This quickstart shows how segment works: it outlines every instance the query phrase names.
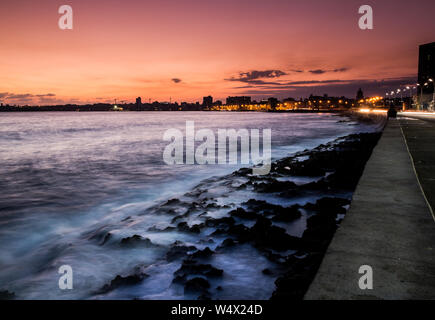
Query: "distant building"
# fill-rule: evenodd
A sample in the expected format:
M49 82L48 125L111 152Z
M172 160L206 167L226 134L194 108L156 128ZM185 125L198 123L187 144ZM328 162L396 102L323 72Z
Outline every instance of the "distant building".
M358 91L357 90L356 100L359 101L363 99L364 99L364 95L362 90L360 87Z
M208 97L203 97L203 100L202 105L206 107L209 107L213 106L213 100L212 96L206 96Z
M272 109L276 109L278 103L278 99L276 98L271 97L271 98L268 99L268 103Z
M140 108L142 105L141 97L137 97L136 100L136 107Z
M231 97L227 97L226 102L227 105L244 105L251 104L251 97L245 96L237 96Z

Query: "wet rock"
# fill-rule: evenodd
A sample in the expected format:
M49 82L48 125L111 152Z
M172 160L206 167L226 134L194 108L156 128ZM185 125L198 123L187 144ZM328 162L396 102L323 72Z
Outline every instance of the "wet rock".
M219 277L223 275L223 270L215 268L210 264L199 264L194 260L184 260L181 266L178 270L174 272L174 276L179 278L177 280L182 280L187 278L187 276L192 275L199 275L209 277Z
M1 291L0 292L0 300L12 300L16 298L14 297L16 297L14 293L7 290L3 290Z
M242 204L243 205L247 207L251 210L256 212L264 216L273 215L274 215L280 212L286 211L286 208L282 207L283 206L271 204L263 200L259 200L251 199L250 200ZM298 208L298 205L295 205L294 208Z
M234 225L235 221L234 218L230 217L223 217L218 219L210 218L206 220L205 225L208 227L225 227L229 226Z
M262 270L262 273L266 275L272 275L273 274L271 270L267 268L266 268Z
M337 224L333 216L327 215L318 214L311 217L307 220L307 228L304 232L302 238L305 244L306 248L313 250L325 250L329 244L337 228Z
M206 205L206 209L217 209L221 208L221 206L215 203L210 203Z
M176 244L172 246L166 254L166 258L168 262L170 262L180 258L186 256L187 253L191 251L196 250L196 247L192 246L188 246L180 245L176 243Z
M207 301L211 300L211 297L209 292L204 292L196 299L199 300L203 301Z
M192 277L200 278L206 280L202 277L211 278L221 277L224 271L216 268L209 264L198 264L196 260L186 259L188 260L184 260L180 268L174 273L174 277L173 282L182 284L187 285Z
M300 207L297 205L293 205L295 206L287 207L288 208L282 207L278 208L275 212L275 214L272 219L275 221L291 222L301 217L301 213L298 208Z
M206 248L202 250L198 250L192 254L191 255L192 258L207 258L211 256L214 252L208 247L206 247Z
M238 170L231 175L236 176L247 176L251 174L252 174L252 169L250 168L242 168Z
M103 286L98 293L98 294L102 294L107 293L113 290L122 286L128 286L137 284L143 281L148 275L144 273L140 273L142 274L137 274L129 275L125 277L118 275L113 279L110 283Z
M328 215L335 218L339 214L345 214L347 210L342 207L349 204L350 204L350 200L346 199L334 197L325 197L318 200L315 204L309 203L303 206L303 208L311 211L315 211L323 215Z
M200 277L196 277L186 281L186 282L184 286L184 291L187 292L206 292L209 287L210 289L210 285L209 282L205 279Z
M243 219L253 220L258 218L258 216L255 212L247 211L244 209L239 207L239 208L236 209L229 212L229 215Z
M123 246L145 246L149 247L154 246L156 245L152 243L150 239L146 238L143 238L142 236L135 234L135 235L121 239L121 240L120 244Z
M171 221L171 224L173 224L177 222L177 221L186 217L188 215L184 214L182 215L175 216Z
M247 227L241 224L237 224L237 225L232 226L228 229L228 233L236 237L239 242L244 242L249 241L251 240L253 236L250 229Z
M194 225L190 227L187 222L181 222L177 225L177 229L184 232L195 233L200 233L202 225Z
M98 245L102 246L103 245L110 239L112 235L111 234L108 230L107 232L107 226L103 226L105 227L101 227L96 230L93 230L85 233L84 236L85 237L90 240L94 240L98 242Z
M271 221L264 218L262 218L257 220L256 224L249 230L251 234L256 247L265 248L270 248L281 251L291 249L297 249L301 246L301 242L299 238L294 237L287 234L284 229L271 225Z
M281 192L284 190L294 189L298 186L296 184L290 181L279 181L274 179L272 182L254 184L255 189L257 192L266 193L272 193Z
M271 298L273 300L283 300L288 301L289 299L294 300L302 300L316 273L323 257L323 253L310 254L306 259L295 259L293 264L285 274L280 277L275 281L276 288Z
M170 199L161 206L164 206L178 205L182 202L179 199L175 198L171 199Z
M229 238L225 239L219 247L220 248L232 247L232 246L236 245L235 241L233 239Z

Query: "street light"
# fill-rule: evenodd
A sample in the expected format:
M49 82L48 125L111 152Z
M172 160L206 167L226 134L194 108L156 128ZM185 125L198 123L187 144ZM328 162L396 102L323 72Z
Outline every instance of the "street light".
M420 100L419 102L420 110L423 110L422 103L422 93L423 95L422 90L423 92L422 86L418 83L417 82L417 86L420 87Z
M403 91L401 89L397 89L397 93L400 93L401 95L401 99L400 101L403 105Z

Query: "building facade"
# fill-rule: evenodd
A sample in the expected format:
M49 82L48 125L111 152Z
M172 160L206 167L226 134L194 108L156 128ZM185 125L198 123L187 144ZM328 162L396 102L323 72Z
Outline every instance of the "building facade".
M419 89L418 91L419 109L423 110L427 110L429 109L434 110L434 91L435 69L435 42L425 44L419 46L418 78L418 83Z

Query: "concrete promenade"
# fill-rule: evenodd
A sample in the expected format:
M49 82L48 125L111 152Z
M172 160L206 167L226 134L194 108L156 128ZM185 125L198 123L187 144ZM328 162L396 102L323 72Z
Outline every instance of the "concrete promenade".
M354 194L351 206L335 235L329 247L319 270L304 299L435 299L435 221L421 191L400 125L400 121L393 119L388 124L366 167ZM361 265L370 265L373 270L373 290L360 290L358 283L361 276L358 271ZM435 144L432 145L433 154Z

